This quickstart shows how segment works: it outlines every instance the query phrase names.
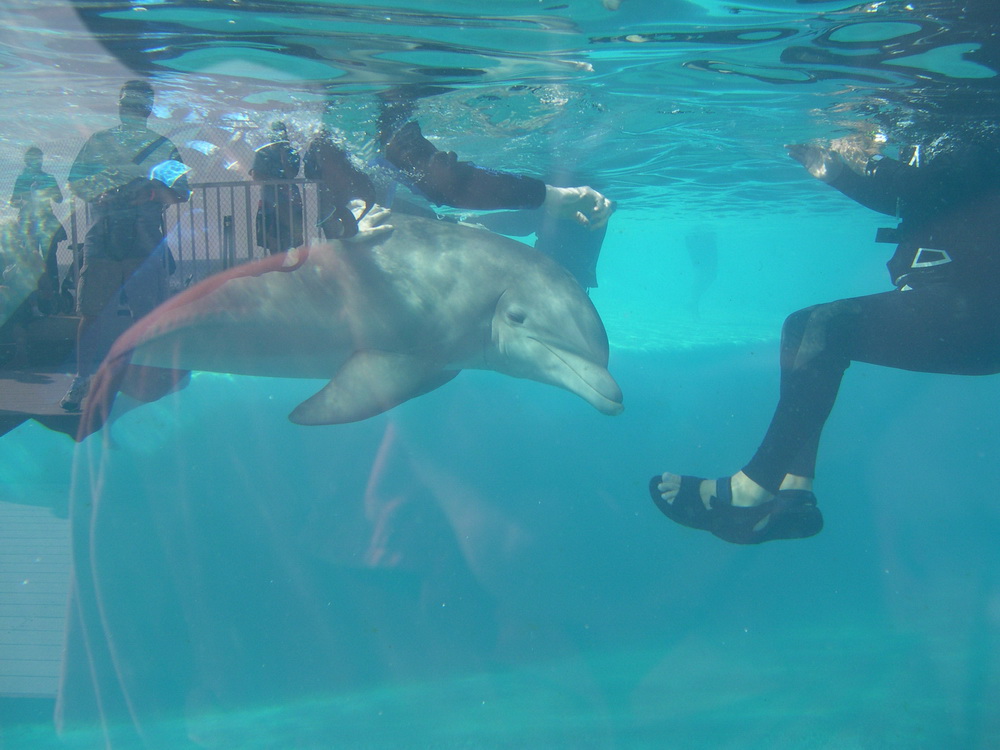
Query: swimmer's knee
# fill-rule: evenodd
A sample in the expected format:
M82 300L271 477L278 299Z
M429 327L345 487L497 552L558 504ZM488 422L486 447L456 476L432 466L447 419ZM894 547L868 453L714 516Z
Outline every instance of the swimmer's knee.
M792 313L786 317L782 327L781 340L783 349L793 348L797 348L801 342L810 321L813 311L819 306L813 306Z
M806 331L815 329L828 330L842 328L853 323L859 311L858 305L852 300L840 300L832 302L814 305L791 313L786 319L783 326L783 335L794 335L801 337Z
M853 300L840 300L829 303L823 303L796 311L786 318L782 331L782 366L795 368L814 365L820 362L828 362L836 366L846 368L849 363L847 351L857 328L855 324L860 309Z

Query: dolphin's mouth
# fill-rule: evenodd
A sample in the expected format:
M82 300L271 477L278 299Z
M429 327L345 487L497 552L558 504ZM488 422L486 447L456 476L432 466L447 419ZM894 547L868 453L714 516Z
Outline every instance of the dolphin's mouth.
M604 414L611 416L619 415L624 409L621 389L605 367L591 360L563 349L551 345L534 337L528 337L547 350L558 364L547 372L550 384L561 387L579 396Z

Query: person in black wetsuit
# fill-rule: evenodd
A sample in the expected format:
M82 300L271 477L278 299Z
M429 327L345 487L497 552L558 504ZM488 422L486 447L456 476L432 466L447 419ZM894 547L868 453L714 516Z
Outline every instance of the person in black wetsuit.
M544 209L553 218L570 219L591 230L602 230L617 206L590 186L572 187L555 187L533 177L482 167L468 161L460 161L455 153L441 151L423 136L420 126L413 118L418 100L445 93L447 89L435 86L398 86L381 93L377 138L383 150L384 159L394 170L396 179L435 204L473 210L524 209Z
M302 245L304 241L302 196L297 185L289 181L297 176L300 166L299 152L290 144L286 124L277 120L270 127L267 143L256 149L250 175L253 180L265 183L262 187L255 220L255 228L257 245L264 248L271 254L277 254Z
M771 423L757 452L739 473L715 481L666 473L650 480L650 495L663 513L680 524L709 531L727 541L746 544L785 538L803 538L820 532L823 522L812 488L820 432L833 406L844 371L855 361L921 372L973 375L1000 373L1000 240L1000 155L974 146L943 154L921 167L876 154L861 171L853 171L836 151L810 145L793 145L788 152L812 174L866 207L902 219L897 228L880 231L877 240L898 243L888 266L894 291L816 305L789 315L783 326L780 355L781 376L779 401Z
M317 181L317 191L319 218L317 222L327 239L349 239L356 236L359 230L358 220L364 217L374 207L376 200L375 188L370 178L355 165L346 151L334 141L332 134L324 127L319 130L308 146L304 161L304 176L308 179ZM352 200L362 200L365 205L359 216L355 216L350 207Z
M456 153L440 151L424 137L417 122L411 120L392 132L385 145L385 159L400 171L402 181L435 204L479 210L514 209L537 209L543 207L557 217L572 219L592 230L604 228L616 205L590 186L572 187L556 187L529 176L481 167L471 162L458 160Z

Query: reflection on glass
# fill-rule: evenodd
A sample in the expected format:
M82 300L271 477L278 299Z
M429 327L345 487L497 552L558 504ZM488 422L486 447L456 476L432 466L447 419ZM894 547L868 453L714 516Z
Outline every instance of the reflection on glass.
M594 0L476 7L461 3L101 3L49 0L0 8L3 105L0 252L0 746L22 748L613 748L994 747L998 727L998 517L989 488L997 483L996 378L954 377L996 372L997 61L994 3L808 1L733 3Z

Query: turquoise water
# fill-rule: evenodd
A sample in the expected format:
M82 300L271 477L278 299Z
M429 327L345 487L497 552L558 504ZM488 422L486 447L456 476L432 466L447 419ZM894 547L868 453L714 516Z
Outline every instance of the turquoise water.
M814 181L783 152L786 143L880 132L893 148L943 133L967 139L992 133L998 64L989 5L930 3L624 1L614 13L597 1L497 3L487 18L480 3L415 1L374 6L293 3L90 5L10 3L4 9L0 196L8 194L26 146L38 142L61 185L85 135L114 121L114 92L135 69L152 75L161 103L150 126L175 138L201 179L245 178L247 147L279 113L302 143L319 120L334 125L359 155L372 150L375 93L388 86L430 82L451 90L420 100L417 117L439 145L484 164L595 186L619 202L602 253L593 300L609 332L612 373L624 392L625 413L605 418L571 393L478 370L376 418L343 426L296 427L285 416L322 383L197 373L189 388L128 413L81 444L29 422L0 439L0 486L5 502L71 511L78 591L70 612L62 691L67 725L57 740L49 706L5 696L0 748L356 748L983 749L1000 746L1000 513L992 490L1000 481L999 380L908 373L854 364L823 436L816 488L827 526L816 538L741 548L669 522L647 498L647 478L666 469L712 477L737 470L756 449L777 398L777 335L786 314L812 303L884 290L889 247L871 242L884 220ZM715 233L718 270L694 305L701 266L687 254L685 237L695 229ZM92 667L103 687L100 708L85 677Z

